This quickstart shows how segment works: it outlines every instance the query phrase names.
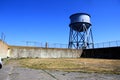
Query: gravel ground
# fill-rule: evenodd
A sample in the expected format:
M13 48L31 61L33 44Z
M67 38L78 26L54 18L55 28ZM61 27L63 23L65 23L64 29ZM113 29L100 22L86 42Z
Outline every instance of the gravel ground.
M120 75L114 74L105 74L93 73L89 73L73 72L65 72L61 71L47 70L39 70L24 68L16 66L10 65L4 65L2 69L0 71L0 80L120 80Z

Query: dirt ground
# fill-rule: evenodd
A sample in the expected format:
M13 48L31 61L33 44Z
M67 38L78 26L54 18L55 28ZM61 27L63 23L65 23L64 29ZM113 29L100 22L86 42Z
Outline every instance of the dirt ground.
M20 67L17 62L13 61L15 62L9 62L8 64L4 64L2 69L0 71L0 80L120 80L120 75L118 74L107 74L95 73L91 73L75 72L69 72L63 71L53 70L49 70L39 69L39 70L27 68Z

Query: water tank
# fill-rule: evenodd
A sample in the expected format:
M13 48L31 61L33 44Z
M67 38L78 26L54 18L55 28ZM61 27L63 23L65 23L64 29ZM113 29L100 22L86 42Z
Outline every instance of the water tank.
M73 29L77 31L82 32L83 30L83 26L86 26L86 28L89 28L91 25L90 19L90 15L85 13L77 13L70 16L70 21L71 21L69 26Z

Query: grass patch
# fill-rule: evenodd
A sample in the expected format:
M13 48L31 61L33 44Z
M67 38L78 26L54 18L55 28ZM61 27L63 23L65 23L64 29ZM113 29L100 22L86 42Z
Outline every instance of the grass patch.
M115 60L99 59L90 59L81 58L77 59L19 59L14 61L17 61L17 64L18 62L21 66L34 69L45 69L54 70L58 70L69 71L67 72L72 71L88 72L92 72L105 73L109 73L120 74L120 60ZM11 60L13 61L15 60Z
M70 68L68 69L73 68L78 68L82 65L80 64L70 63L68 60L64 59L21 59L20 62L23 66L36 69L61 69Z

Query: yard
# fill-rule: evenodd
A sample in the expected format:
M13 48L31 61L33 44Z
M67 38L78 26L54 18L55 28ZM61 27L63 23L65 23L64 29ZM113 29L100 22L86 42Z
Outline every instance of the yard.
M47 70L45 69L52 70L56 70L69 71L67 72L71 71L84 72L92 72L103 73L107 73L120 74L120 60L116 60L102 59L93 59L85 58L69 59L70 58L66 59L62 58L64 59L33 59L27 58L29 59L11 59L6 61L6 64L16 64L14 65L19 66L35 69L40 69Z

